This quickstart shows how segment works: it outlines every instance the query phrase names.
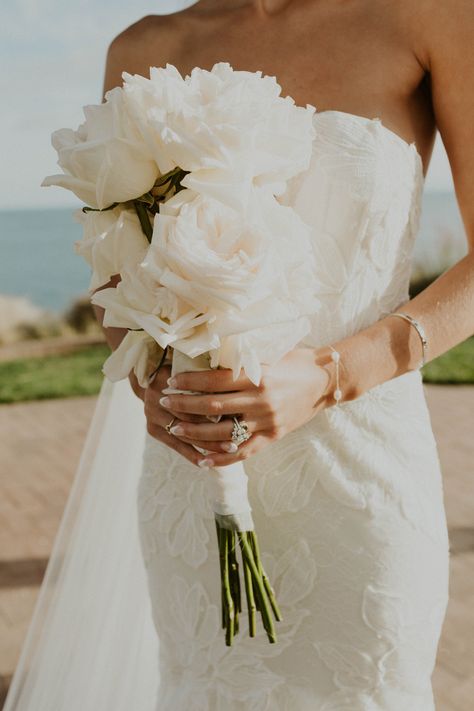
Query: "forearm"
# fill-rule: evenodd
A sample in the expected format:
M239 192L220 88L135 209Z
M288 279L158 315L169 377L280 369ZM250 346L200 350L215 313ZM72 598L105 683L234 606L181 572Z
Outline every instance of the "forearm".
M103 327L103 320L105 309L97 305L93 304L93 309L98 322L101 326L108 344L113 351L120 345L128 330L124 328L108 327Z
M93 304L92 307L98 322L102 328L107 342L112 350L115 350L120 344L127 332L127 328L104 327L103 322L105 311L103 307ZM94 293L105 288L116 287L121 279L120 275L113 275L109 282L94 290Z
M355 399L371 388L417 367L422 357L422 346L420 338L414 326L401 318L387 315L359 332L331 344L340 354L340 387L342 391L342 401ZM393 309L408 314L422 324L427 337L426 363L432 360L466 339L474 333L474 253L472 251L413 298ZM330 404L335 404L332 395L335 388L335 365L330 361L331 351L329 347L315 348L317 365L325 365L330 374L326 395Z

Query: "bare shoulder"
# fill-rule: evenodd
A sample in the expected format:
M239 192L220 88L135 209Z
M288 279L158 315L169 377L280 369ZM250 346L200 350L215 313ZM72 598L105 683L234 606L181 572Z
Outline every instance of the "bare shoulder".
M402 4L418 41L418 50L424 66L430 71L433 65L438 59L444 61L451 56L454 61L458 53L468 51L472 58L474 51L474 0L419 0L415 3L410 0L403 0Z
M431 97L436 124L447 152L454 181L456 194L469 238L470 244L474 247L474 207L472 199L472 186L474 178L474 142L472 138L472 117L474 110L474 0L418 0L422 14L420 18L419 32L430 79Z
M127 27L111 40L107 52L103 92L122 84L122 72L143 73L152 64L158 65L168 61L170 51L182 30L183 20L186 13L182 12L178 21L177 14L159 16L155 15L147 15Z

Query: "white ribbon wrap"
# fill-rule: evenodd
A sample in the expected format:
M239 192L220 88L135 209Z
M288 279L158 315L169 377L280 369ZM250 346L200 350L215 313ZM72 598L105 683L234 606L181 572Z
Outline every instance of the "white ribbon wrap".
M242 462L235 462L224 467L212 467L208 469L207 487L213 511L220 526L228 529L242 531L253 531L254 527L248 495L248 478ZM173 349L171 373L173 375L183 372L210 370L208 356L205 354L192 358L181 352ZM202 394L196 391L179 390L169 387L161 391L166 394L178 393L195 394ZM207 416L214 422L219 422L221 416ZM193 444L196 449L204 454L209 452Z

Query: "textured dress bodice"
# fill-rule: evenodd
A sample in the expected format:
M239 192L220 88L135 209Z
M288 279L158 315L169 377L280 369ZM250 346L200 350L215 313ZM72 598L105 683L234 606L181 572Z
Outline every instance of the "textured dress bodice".
M309 169L292 179L280 201L293 207L307 224L311 226L316 260L318 288L324 307L314 320L311 334L303 343L313 346L324 345L365 328L407 300L412 250L418 229L424 180L422 162L414 143L409 144L382 124L380 120L334 111L326 111L314 114L315 138Z
M160 685L155 711L416 711L434 711L430 677L448 597L448 542L440 466L419 370L414 370L375 386L357 398L319 411L309 422L268 445L244 462L249 479L249 496L266 571L273 583L284 619L277 624L278 643L271 646L262 630L251 640L244 608L241 617L241 628L231 648L225 647L220 622L219 564L213 517L206 487L207 474L147 433L138 497L141 542L160 647L159 657ZM419 223L423 185L422 161L415 147L384 126L381 121L336 111L326 111L313 115L316 132L309 169L292 179L280 201L293 207L311 228L321 308L301 346L323 346L360 331L407 301L412 250Z

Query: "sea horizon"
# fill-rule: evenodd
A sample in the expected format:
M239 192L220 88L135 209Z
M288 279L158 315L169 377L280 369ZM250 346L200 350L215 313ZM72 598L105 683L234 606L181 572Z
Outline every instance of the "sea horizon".
M82 237L82 226L73 219L73 212L81 207L82 202L69 206L10 207L0 209L0 296L24 297L37 306L59 315L70 306L77 297L86 296L90 277L90 267L73 251L73 243ZM413 263L435 271L438 264L445 268L463 256L467 250L465 233L454 192L450 190L426 190L423 195L420 228L415 241L413 256Z

